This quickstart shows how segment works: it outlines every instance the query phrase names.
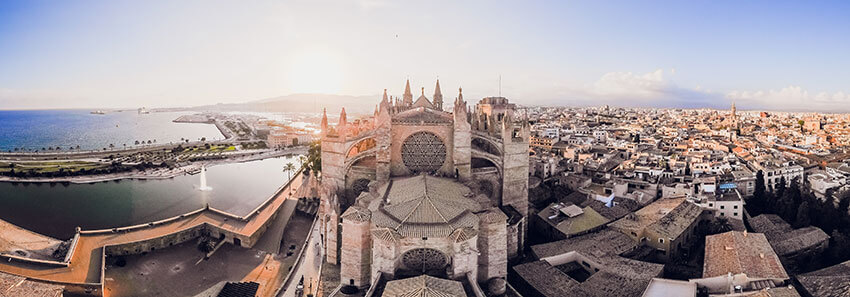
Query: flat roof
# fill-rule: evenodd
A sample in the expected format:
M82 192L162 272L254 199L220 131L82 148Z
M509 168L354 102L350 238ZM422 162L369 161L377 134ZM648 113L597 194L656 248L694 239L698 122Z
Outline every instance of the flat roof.
M688 281L674 280L659 278L653 278L642 295L644 297L673 297L696 296L697 289L696 284Z

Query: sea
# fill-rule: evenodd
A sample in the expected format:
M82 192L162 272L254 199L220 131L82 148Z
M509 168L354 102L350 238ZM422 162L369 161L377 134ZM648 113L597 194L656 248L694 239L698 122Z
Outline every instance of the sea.
M177 143L182 139L197 140L203 137L209 140L216 140L225 138L214 125L199 123L175 123L171 121L182 115L194 113L192 112L153 112L146 114L140 114L134 110L121 112L109 111L104 114L92 114L90 110L0 110L0 151L11 152L17 150L32 151L60 147L63 151L72 148L82 150L100 150L111 147L118 148L135 146L136 141L160 144L172 142Z
M73 236L76 226L85 230L102 229L140 224L172 217L209 206L241 216L246 215L270 197L296 173L282 170L287 163L300 167L297 156L290 156L239 163L222 164L208 167L206 177L210 191L199 191L200 175L183 175L167 179L139 180L130 179L84 184L54 183L30 183L0 182L0 219L40 234L64 240Z

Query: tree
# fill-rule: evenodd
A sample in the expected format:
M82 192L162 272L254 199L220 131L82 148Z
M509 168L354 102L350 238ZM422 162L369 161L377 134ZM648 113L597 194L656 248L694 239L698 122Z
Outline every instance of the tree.
M845 252L850 248L850 238L845 234L837 229L831 233L830 240L829 248L827 253L830 258L832 263L837 263L842 262L850 258L850 253Z
M754 216L762 213L766 212L765 207L766 209L767 204L765 192L765 184L763 171L759 170L756 175L756 179L753 197L750 200L752 201L747 204L750 206L749 209Z
M725 217L717 217L709 225L709 235L724 233L733 230L733 226L730 224L729 220Z
M791 197L790 190L782 196L776 196L775 201L769 201L769 207L778 215L787 222L795 222L797 210Z
M778 198L784 195L787 187L787 182L784 176L782 176L782 178L781 176L777 185L776 184L775 192Z
M844 195L844 196L839 202L837 208L838 211L840 216L843 217L848 215L848 210L850 210L850 195Z
M297 158L300 164L300 167L304 168L304 164L307 160L307 158L305 156L301 155L299 155L298 158Z
M321 142L317 141L311 144L308 150L308 155L307 160L308 164L308 168L316 172L317 173L321 172L322 168L321 151Z
M797 210L795 223L794 224L794 228L800 228L812 225L811 224L810 213L810 206L808 201L804 201Z
M285 170L288 174L288 180L291 180L292 176L291 178L292 173L295 169L295 167L293 163L289 162L284 167L284 172ZM293 190L291 191L294 191L294 187L289 187Z
M293 163L290 162L286 164L285 165L283 170L289 173L289 179L291 179L291 174L295 169L295 167Z

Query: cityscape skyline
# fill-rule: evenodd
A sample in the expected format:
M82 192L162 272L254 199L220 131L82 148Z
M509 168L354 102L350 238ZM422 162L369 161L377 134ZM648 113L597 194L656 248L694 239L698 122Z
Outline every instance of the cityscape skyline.
M627 3L547 2L515 3L396 3L387 1L366 0L353 2L319 1L256 2L248 4L219 2L71 3L0 3L0 65L0 109L168 107L247 102L290 94L313 93L377 97L384 88L400 93L403 78L410 77L415 88L432 89L435 78L443 78L445 91L463 86L472 98L502 94L520 104L581 106L607 104L626 107L725 108L734 100L741 110L757 109L795 111L846 112L850 93L841 78L850 75L850 62L842 58L850 46L846 3L836 2L813 5L770 2L671 3L659 2Z

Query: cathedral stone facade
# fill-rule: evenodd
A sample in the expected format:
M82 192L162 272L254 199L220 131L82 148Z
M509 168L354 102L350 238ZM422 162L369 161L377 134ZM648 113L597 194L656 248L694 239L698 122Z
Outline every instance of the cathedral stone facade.
M426 98L424 89L415 101L408 81L401 99L388 96L386 90L373 116L349 122L343 109L336 127L329 127L326 114L322 120L322 231L328 263L340 265L340 284L363 288L381 281L424 275L452 280L465 280L473 283L504 284L508 261L522 251L527 230L529 123L504 96L483 98L471 111L459 90L454 104L444 111L443 97L438 80L431 100Z

